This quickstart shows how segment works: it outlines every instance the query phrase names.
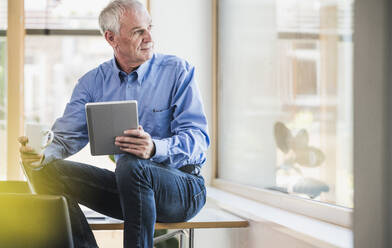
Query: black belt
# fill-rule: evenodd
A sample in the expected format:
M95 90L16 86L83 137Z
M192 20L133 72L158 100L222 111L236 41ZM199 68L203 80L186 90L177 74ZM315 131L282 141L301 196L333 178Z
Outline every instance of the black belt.
M200 167L201 169L200 165L186 165L181 167L180 166L179 170L183 171L183 172L195 175L199 175L200 173Z

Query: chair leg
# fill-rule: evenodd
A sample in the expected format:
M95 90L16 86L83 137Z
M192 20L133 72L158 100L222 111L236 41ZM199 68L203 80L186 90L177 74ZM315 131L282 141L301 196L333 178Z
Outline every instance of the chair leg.
M179 248L185 248L185 232L184 232L180 234L179 237Z
M176 230L178 231L171 232L154 238L153 245L154 243L154 245L158 243L169 239L179 234L181 235L179 236L183 236L185 234L184 230Z

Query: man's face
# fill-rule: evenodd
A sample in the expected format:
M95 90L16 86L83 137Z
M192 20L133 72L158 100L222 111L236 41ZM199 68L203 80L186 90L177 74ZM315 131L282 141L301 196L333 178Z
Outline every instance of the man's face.
M143 8L134 9L125 11L120 20L121 25L119 34L114 34L115 53L118 58L122 58L127 63L134 66L137 66L143 63L152 57L153 51L153 42L151 34L151 18L147 11Z

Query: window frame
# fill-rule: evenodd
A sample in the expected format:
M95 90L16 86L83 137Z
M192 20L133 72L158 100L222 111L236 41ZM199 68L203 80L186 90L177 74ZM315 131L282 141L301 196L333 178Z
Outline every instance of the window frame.
M237 183L224 179L218 178L218 168L219 164L218 153L218 149L219 143L218 138L218 126L219 122L218 113L219 108L218 104L219 74L218 68L219 63L218 54L218 42L219 4L219 0L213 0L212 3L212 131L212 143L211 147L212 153L211 186L227 192L231 193L275 207L292 212L340 226L352 229L353 209L345 207L317 201L303 198L298 196L286 194L270 190L258 188Z
M7 81L6 80L7 95L6 106L7 104L6 124L6 139L7 155L5 159L6 173L5 180L23 180L24 177L19 162L19 145L16 141L17 137L23 135L24 131L24 78L24 39L26 35L37 35L90 36L101 36L100 31L91 29L25 29L25 17L24 0L8 0L7 17L8 22L6 30L0 29L0 37L7 37ZM149 12L151 7L150 0L144 0L143 2ZM8 57L10 53L14 55L10 64L10 57ZM13 127L12 129L7 127Z

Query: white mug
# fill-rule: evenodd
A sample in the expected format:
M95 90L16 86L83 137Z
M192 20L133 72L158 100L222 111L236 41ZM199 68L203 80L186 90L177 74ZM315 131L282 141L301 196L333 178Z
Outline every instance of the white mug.
M47 125L35 123L26 123L25 128L25 134L28 138L28 142L27 145L31 147L37 154L42 155L45 148L52 143L54 136L54 134Z

